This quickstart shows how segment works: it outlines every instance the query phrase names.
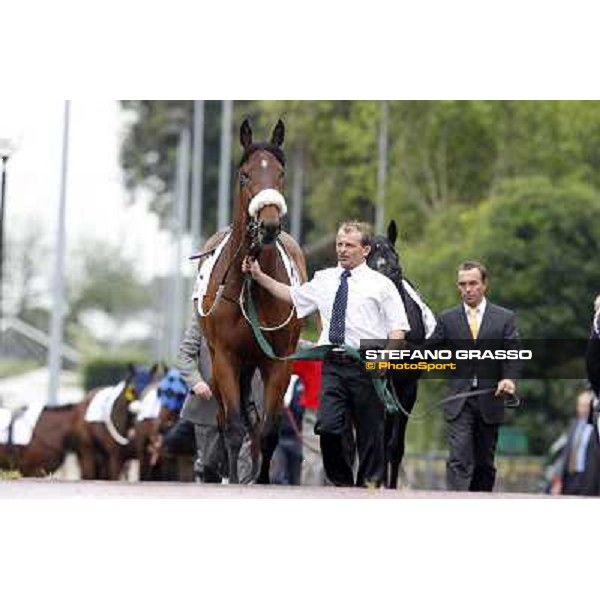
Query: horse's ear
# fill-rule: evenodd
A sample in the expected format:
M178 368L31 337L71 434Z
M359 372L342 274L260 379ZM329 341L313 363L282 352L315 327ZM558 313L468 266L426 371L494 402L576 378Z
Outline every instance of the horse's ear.
M151 366L149 373L151 378L153 378L156 373L161 365L161 363L158 363L158 362Z
M250 125L248 119L244 119L244 120L240 128L240 142L243 148L245 149L249 148L252 144L252 130Z
M136 369L134 364L130 362L130 363L127 364L127 370L128 378L132 378L134 377L136 373Z
M398 234L397 228L395 220L392 219L389 224L388 226L387 235L389 241L394 247L396 242Z
M285 127L283 121L279 119L273 131L271 139L271 144L276 146L281 147L284 141L285 133Z

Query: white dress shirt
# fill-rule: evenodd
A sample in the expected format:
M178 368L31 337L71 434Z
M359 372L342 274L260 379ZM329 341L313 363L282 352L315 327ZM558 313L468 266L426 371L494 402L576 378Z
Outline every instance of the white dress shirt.
M410 329L403 302L397 289L387 277L372 269L364 262L350 271L351 275L348 279L348 301L345 320L345 345L358 349L361 339L387 339L390 332L396 330L410 331ZM317 271L312 280L299 286L292 286L290 292L299 319L319 309L323 327L318 344L329 344L329 330L333 304L340 281L340 277L344 269L339 266Z

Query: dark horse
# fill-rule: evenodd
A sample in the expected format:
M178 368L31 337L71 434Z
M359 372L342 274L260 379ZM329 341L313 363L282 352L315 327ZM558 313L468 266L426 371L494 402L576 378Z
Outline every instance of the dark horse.
M274 242L278 240L295 264L300 282L306 281L306 266L302 250L292 237L281 231L281 219L286 210L283 195L285 158L281 148L284 138L284 126L280 119L274 129L269 143L253 143L251 127L246 119L239 130L243 154L237 174L234 213L231 235L215 263L205 295L198 300L202 310L198 321L209 345L213 369L212 388L220 407L220 420L224 429L229 465L230 482L238 484L237 460L244 433L240 389L248 387L255 368L259 368L264 385L265 414L261 423L252 423L253 457L257 462L259 438L262 458L258 483L268 483L270 461L278 440L278 424L284 395L290 378L291 363L268 359L257 343L243 311L241 295L243 288L242 261L249 254L258 259L263 271L280 282L290 283L284 263ZM295 350L302 324L287 304L276 299L260 286L252 285L252 296L264 334L277 356L287 356ZM204 250L211 250L210 239Z
M26 445L10 444L0 444L0 469L18 470L21 475L27 477L42 477L51 474L61 466L68 452L76 450L75 442L73 434L77 413L77 404L71 404L60 406L44 407L35 425L30 442Z
M405 450L405 440L408 417L416 403L418 382L421 371L411 371L406 373L395 371L391 375L392 382L397 397L403 409L397 414L391 415L387 414L385 420L386 487L395 489L397 485L398 474ZM398 254L395 249L397 234L396 222L392 220L388 225L387 237L379 235L373 237L371 250L367 258L367 262L369 266L390 278L396 286L403 301L411 329L406 338L408 342L421 343L426 338L426 328L421 309L405 288L403 281L410 283L405 279Z
M130 365L126 378L122 383L122 388L110 411L102 421L89 422L85 420L86 411L93 399L103 388L92 389L77 407L77 416L75 426L75 433L79 454L82 479L98 479L119 480L125 461L135 457L135 448L130 435L133 425L133 414L130 408L131 402L139 398L146 387L151 384L159 365L154 365L150 370Z

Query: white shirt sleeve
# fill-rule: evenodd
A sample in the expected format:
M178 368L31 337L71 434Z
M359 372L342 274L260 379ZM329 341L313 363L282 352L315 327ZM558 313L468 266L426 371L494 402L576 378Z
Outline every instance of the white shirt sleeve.
M398 291L392 282L386 278L386 282L384 286L382 294L381 307L386 328L388 334L395 330L410 331L410 327L402 299Z
M321 277L317 271L313 279L299 286L291 286L290 291L291 298L296 310L298 318L306 316L318 309L319 290L322 295L322 282L318 282Z

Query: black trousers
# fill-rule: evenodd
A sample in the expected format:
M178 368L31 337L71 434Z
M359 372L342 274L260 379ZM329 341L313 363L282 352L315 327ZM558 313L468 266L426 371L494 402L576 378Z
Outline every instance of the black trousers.
M462 491L492 491L495 482L496 472L494 460L498 436L498 425L484 423L476 400L469 398L456 418L447 422L447 428L449 447L449 458L447 462L447 486L449 490Z
M356 437L356 448L359 462L356 482L356 486L381 485L385 474L383 431L384 427L384 410L371 381L363 372L360 364L354 362L335 360L326 357L323 364L321 401L319 406L315 431L319 435L325 473L333 484L339 486L354 486L354 479L351 458L353 452L348 441L348 435L353 427Z
M163 440L163 446L168 453L172 455L184 455L188 454L193 455L195 451L194 427L192 423L184 419L178 419L175 423L164 435Z

